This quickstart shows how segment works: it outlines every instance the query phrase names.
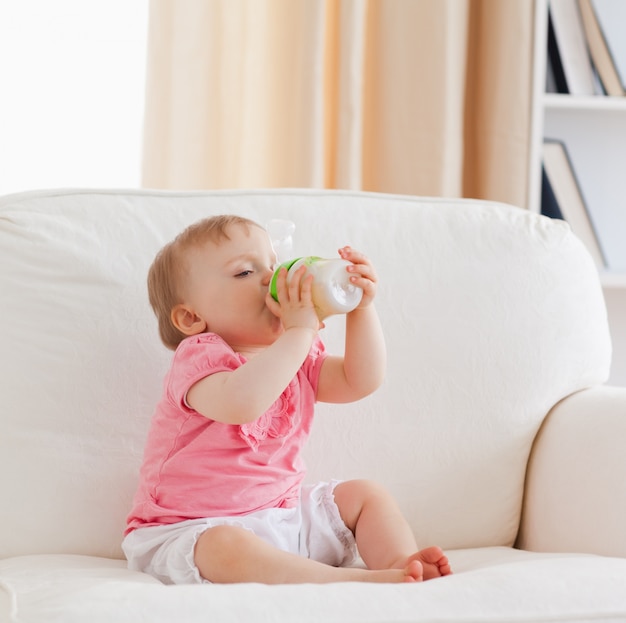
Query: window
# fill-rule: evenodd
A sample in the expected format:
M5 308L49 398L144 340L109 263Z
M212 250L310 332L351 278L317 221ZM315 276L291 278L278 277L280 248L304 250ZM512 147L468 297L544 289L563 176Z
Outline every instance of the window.
M138 187L140 182L141 147L148 19L148 0L3 0L0 7L0 194L40 188L78 187Z

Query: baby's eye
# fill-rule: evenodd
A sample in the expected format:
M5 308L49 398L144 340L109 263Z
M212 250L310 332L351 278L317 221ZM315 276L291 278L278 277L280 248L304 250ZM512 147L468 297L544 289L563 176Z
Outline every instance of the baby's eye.
M253 273L253 271L248 269L246 269L236 274L235 277L238 278L245 277Z

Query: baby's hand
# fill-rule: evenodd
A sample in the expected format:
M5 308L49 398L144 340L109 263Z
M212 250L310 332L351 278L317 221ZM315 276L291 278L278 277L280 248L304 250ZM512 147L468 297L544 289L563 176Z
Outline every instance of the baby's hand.
M354 250L349 245L338 250L341 258L349 261L353 264L346 269L351 274L350 281L355 285L363 289L363 297L357 309L367 307L372 303L377 291L377 276L371 261L363 254Z
M323 326L318 319L312 300L312 275L305 275L307 266L302 266L290 276L289 284L287 280L288 271L284 267L279 270L276 283L277 302L268 291L266 298L266 303L271 312L281 319L283 326L285 330L295 327L310 328L316 332Z

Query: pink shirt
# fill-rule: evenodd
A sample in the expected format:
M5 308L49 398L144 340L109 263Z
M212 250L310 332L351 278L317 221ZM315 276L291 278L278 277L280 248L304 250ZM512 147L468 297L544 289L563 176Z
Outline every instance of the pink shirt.
M253 423L242 425L225 424L204 417L188 406L185 399L188 390L194 383L215 372L233 370L245 363L246 358L235 352L216 334L207 333L186 338L176 350L170 370L165 378L163 395L154 415L146 444L138 489L127 522L126 534L139 527L167 524L205 517L237 516L268 508L287 508L296 505L305 471L301 450L310 432L320 368L326 355L321 340L317 338L300 370L271 408Z

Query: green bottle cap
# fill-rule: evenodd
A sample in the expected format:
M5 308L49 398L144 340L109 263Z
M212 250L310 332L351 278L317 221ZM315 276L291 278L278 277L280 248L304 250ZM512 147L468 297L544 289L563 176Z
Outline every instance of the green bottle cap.
M284 267L288 270L301 258L296 258L282 263L276 268L272 276L269 286L269 290L271 295L274 300L278 301L278 297L276 285L279 270Z

